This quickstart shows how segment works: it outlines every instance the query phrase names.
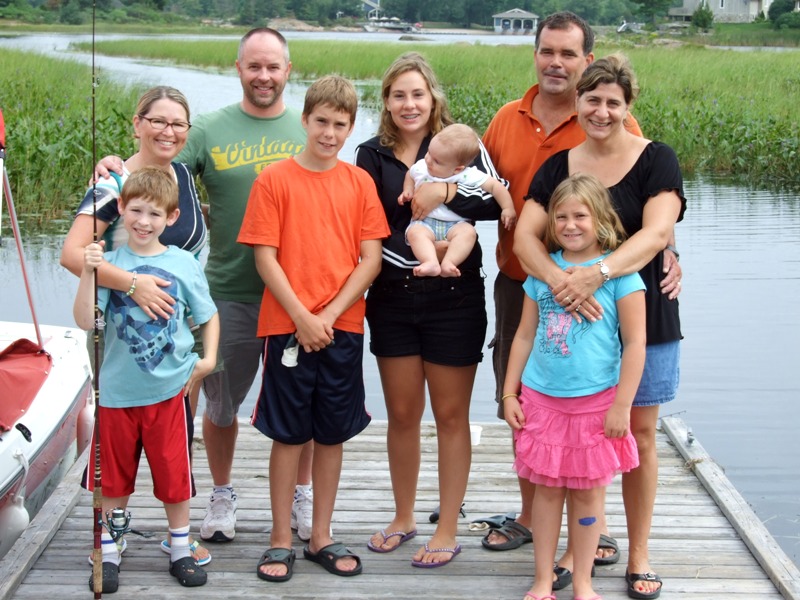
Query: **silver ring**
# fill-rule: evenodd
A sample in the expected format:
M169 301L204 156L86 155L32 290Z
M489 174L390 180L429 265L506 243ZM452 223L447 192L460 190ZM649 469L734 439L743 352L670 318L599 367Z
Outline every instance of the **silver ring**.
M577 312L578 310L579 312L582 307L582 305L578 305L575 310Z
M571 298L568 295L567 297L566 295L565 300L568 303L566 304L571 304L572 302Z

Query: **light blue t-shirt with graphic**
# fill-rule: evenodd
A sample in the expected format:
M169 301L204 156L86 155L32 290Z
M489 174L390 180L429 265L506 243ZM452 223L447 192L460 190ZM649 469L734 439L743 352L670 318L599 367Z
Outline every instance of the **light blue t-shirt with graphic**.
M542 281L528 277L523 286L525 293L538 304L539 322L532 350L522 375L523 384L544 394L557 397L575 397L597 393L618 384L621 358L621 344L619 336L619 319L616 301L632 293L646 288L638 273L614 278L605 283L593 295L604 309L603 318L593 323L585 319L580 324L556 302L549 287ZM550 255L562 270L572 266L593 266L606 255L578 265L566 262L560 250Z
M170 246L162 253L154 256L140 256L133 253L128 245L124 245L116 250L106 253L104 257L108 262L130 272L152 275L169 281L170 285L163 289L175 299L174 312L168 319L160 318L150 319L138 305L124 292L98 287L98 306L104 314L105 326L105 351L100 373L100 406L118 408L151 405L174 397L186 383L199 357L192 351L195 341L186 317L191 314L194 323L199 325L207 322L217 312L199 261L189 252Z

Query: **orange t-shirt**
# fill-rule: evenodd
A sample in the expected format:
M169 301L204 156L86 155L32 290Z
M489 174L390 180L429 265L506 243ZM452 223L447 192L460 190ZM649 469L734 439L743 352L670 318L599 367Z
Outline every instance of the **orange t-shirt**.
M386 238L390 232L372 179L366 172L352 165L339 161L334 168L321 172L310 171L300 166L292 157L266 167L258 176L251 191L237 242L253 246L259 245L276 247L278 260L299 300L313 313L318 313L337 295L359 262L361 241ZM265 287L259 318L257 335L261 337L294 332L296 328L288 314ZM365 301L362 297L343 313L333 327L355 333L364 333Z
M509 181L509 188L517 215L521 214L529 187L534 175L544 162L557 152L575 147L585 140L585 133L578 123L576 112L548 134L532 112L533 99L538 93L538 84L530 88L522 98L508 103L499 110L488 126L482 140L499 175ZM498 222L498 241L496 256L500 271L517 281L524 281L527 276L513 252L514 230L508 231ZM629 114L626 120L626 129L638 135L642 134L635 119Z

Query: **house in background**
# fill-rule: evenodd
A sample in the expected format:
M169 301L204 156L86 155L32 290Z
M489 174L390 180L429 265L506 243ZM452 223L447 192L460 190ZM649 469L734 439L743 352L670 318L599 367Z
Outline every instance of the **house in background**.
M505 12L493 15L494 31L501 34L516 34L533 35L538 25L539 16L533 13L528 12L518 8L514 8Z
M742 22L753 22L761 12L766 16L773 0L683 0L683 6L669 9L669 18L675 21L690 21L695 10L702 5L706 5L713 13L715 22L729 23Z

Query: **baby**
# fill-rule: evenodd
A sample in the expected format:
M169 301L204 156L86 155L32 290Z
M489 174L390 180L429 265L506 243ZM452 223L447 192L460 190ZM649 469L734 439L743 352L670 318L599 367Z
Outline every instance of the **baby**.
M406 241L421 264L412 270L417 277L430 276L457 277L461 274L458 267L471 252L478 235L471 222L452 211L446 205L457 192L457 184L480 188L492 194L502 210L501 220L506 229L510 229L516 221L516 214L510 193L499 180L473 167L467 167L480 152L480 143L478 137L470 127L462 124L453 124L445 128L431 139L426 156L411 167L406 175L402 194L397 198L400 204L409 203L413 197L415 189L424 182L443 182L446 186L442 204L433 209L424 220L412 220L405 231ZM440 264L436 253L435 242L445 240L450 242Z

